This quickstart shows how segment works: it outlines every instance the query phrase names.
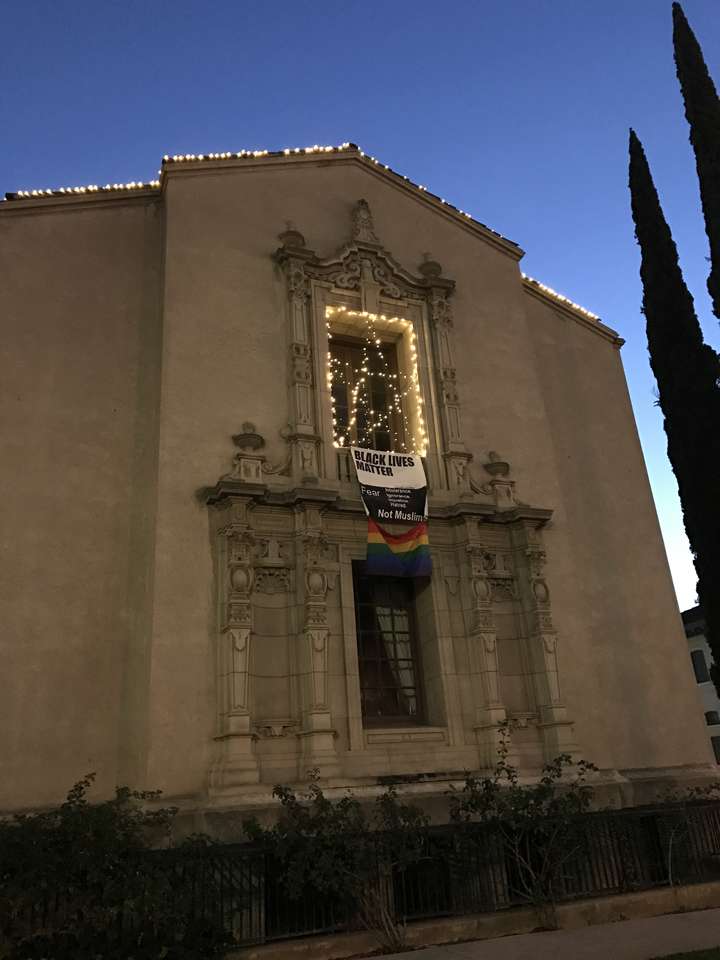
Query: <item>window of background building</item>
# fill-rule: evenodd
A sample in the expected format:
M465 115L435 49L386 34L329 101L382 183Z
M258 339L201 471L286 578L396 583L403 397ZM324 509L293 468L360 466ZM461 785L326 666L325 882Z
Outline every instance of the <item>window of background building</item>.
M413 581L405 578L369 577L362 574L363 563L353 565L360 684L363 719L366 725L389 723L415 723L423 720L423 710L415 611L415 587Z
M405 439L403 411L397 400L397 393L392 388L392 379L398 377L397 349L391 342L369 350L363 342L334 336L330 345L333 372L332 395L334 403L334 436L344 439L343 446L355 444L377 450L405 450Z
M716 711L705 711L705 719L707 725L713 725L720 724L720 714Z
M691 657L695 676L697 683L702 683L710 681L710 677L703 650L698 649L691 652Z
M720 764L720 736L712 736L711 740L715 756L716 762Z

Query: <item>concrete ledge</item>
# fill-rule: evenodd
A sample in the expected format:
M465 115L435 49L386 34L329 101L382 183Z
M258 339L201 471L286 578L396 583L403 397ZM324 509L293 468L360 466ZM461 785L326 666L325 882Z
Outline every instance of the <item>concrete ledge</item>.
M720 882L711 882L582 900L558 905L557 912L559 928L569 930L610 922L654 917L659 915L720 907ZM407 944L409 949L474 940L480 940L532 932L538 928L537 914L529 906L491 913L454 917L446 917L410 924L407 929ZM370 933L360 932L300 938L234 950L226 954L226 960L303 960L339 960L381 952L378 942Z

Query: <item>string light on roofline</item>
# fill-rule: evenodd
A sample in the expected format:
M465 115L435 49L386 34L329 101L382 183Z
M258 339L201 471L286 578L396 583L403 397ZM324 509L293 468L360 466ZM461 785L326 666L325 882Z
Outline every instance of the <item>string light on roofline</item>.
M367 154L353 143L347 141L337 145L315 145L302 148L298 147L286 147L278 151L245 149L235 152L212 152L205 154L165 154L162 163L164 168L174 165L196 163L251 159L262 159L270 157L286 157L292 155L309 155L350 152L373 166L379 166L433 200L445 209L452 211L467 219L473 219L470 215L460 210L445 200L428 193L426 186L416 184L407 177L398 173L375 157ZM35 199L65 193L83 194L101 191L137 189L133 184L115 184L94 189L90 186L64 189L60 191L52 190L24 190L6 194L6 200L23 199ZM158 189L161 185L159 181L152 181L140 187L144 189ZM497 236L501 235L487 227L483 227Z
M376 157L367 154L353 143L346 141L337 145L315 145L302 148L298 147L288 147L275 151L263 149L203 153L165 154L162 161L163 168L181 164L258 159L273 157L287 157L293 155L311 155L348 152L358 156L369 164L381 167L393 176L398 178L435 201L441 206L468 219L472 219L469 214L459 210L447 201L428 193L426 186L416 184L407 177L396 172L389 165L381 163ZM68 193L82 194L100 191L120 191L138 188L132 184L112 184L99 189L89 186L56 190L24 190L6 194L6 199L34 199ZM160 181L151 181L140 187L144 189L158 189L161 185ZM502 236L494 231L490 231L497 236Z
M277 151L244 149L236 152L212 152L205 154L165 154L162 162L163 168L181 164L253 159L260 159L298 155L310 155L349 152L359 157L367 163L381 167L393 176L403 181L443 208L469 220L473 219L470 214L460 210L449 202L430 193L425 186L416 184L406 176L398 173L389 166L380 162L376 157L367 154L353 143L347 141L337 145L315 145L303 148L297 147L291 148L287 147ZM63 191L33 190L28 191L24 190L5 194L5 200L24 200L53 196ZM97 189L104 191L135 189L131 184L119 184ZM64 188L65 193L71 192L79 194L94 192L90 186L74 188ZM477 221L479 225L501 239L508 240L500 234ZM143 188L158 189L162 184L158 181L152 181Z
M107 184L103 186L92 184L83 186L24 190L20 190L11 196L18 199L30 199L52 197L80 196L107 193L155 190L160 188L160 180L152 180L145 182L136 182Z
M546 285L524 273L522 273L523 280L542 291L544 293L555 299L592 320L598 321L600 317Z
M277 151L261 150L241 150L237 152L213 152L205 154L166 154L163 158L163 169L175 164L197 163L285 157L292 155L309 155L350 152L373 165L380 165L391 174L411 186L444 209L451 211L463 219L473 221L471 214L453 205L444 199L430 194L424 185L414 183L406 176L397 173L347 140L339 145L315 145L303 148L296 147L292 148L287 147ZM83 186L46 189L21 190L6 194L5 200L30 200L63 197L76 197L100 194L114 194L135 191L158 191L161 186L161 179L145 182L116 183L99 186L94 184ZM544 293L592 320L599 320L598 316L546 285L523 273L523 279ZM506 239L500 234L481 224L496 236Z

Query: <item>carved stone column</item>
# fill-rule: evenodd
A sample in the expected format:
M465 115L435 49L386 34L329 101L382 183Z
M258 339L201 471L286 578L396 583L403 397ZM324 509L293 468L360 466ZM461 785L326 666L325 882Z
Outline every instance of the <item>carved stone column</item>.
M496 629L492 609L492 587L488 575L493 566L493 555L479 543L469 543L466 549L470 566L470 584L472 608L470 614L472 621L468 634L470 670L476 700L475 729L480 752L480 765L485 768L494 766L501 737L500 728L507 718L506 709L501 698Z
M466 449L462 436L460 405L457 383L453 339L453 318L450 298L455 284L441 277L442 268L437 262L428 259L419 267L428 287L428 306L431 323L442 429L444 441L443 458L445 462L448 488L462 497L472 497L469 466L472 456Z
M511 536L522 605L528 629L528 652L532 683L539 716L539 727L541 732L545 759L549 760L561 753L577 754L578 749L574 739L573 725L562 700L557 657L557 633L553 624L549 589L543 574L546 558L539 532L532 521L521 520L511 524Z
M334 549L328 542L322 530L322 518L320 508L309 503L298 508L297 518L302 546L302 558L304 594L304 625L300 640L299 662L300 676L300 699L302 715L302 727L300 733L302 744L302 776L310 769L317 769L323 778L337 776L340 771L335 745L336 733L331 719L328 665L330 632L328 624L327 593L334 584L338 564L333 562Z
M281 247L276 254L276 259L284 271L287 285L289 345L289 387L290 431L287 437L292 449L293 475L308 484L317 484L319 476L318 447L320 441L316 427L315 386L313 382L312 343L309 316L310 287L305 267L308 261L314 259L315 254L306 248L304 237L288 223L288 229L280 235Z
M211 787L225 791L237 785L258 782L259 776L251 727L250 686L250 666L253 620L251 599L254 585L253 556L255 541L248 522L248 511L252 501L248 497L230 497L230 520L219 532L219 576L221 583L221 615L218 654L219 731L217 739L220 753L211 775Z

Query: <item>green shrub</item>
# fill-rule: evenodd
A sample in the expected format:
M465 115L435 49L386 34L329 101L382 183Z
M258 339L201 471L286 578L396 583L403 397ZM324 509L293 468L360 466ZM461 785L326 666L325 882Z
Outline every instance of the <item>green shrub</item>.
M15 816L0 823L0 955L10 960L65 960L148 960L163 957L172 960L211 957L227 938L216 923L194 916L186 883L150 848L169 839L175 808L147 808L148 803L158 801L159 794L118 788L114 799L91 805L86 796L94 778L91 774L76 783L60 806L44 812ZM188 851L208 844L205 838L195 838L183 845Z
M350 793L338 800L328 799L314 778L306 793L299 796L288 787L276 786L273 793L281 802L281 812L276 825L264 829L254 820L247 821L245 827L249 836L264 843L283 869L285 887L290 897L297 900L306 895L331 898L348 917L357 919L362 926L375 935L384 949L399 950L404 943L404 930L397 921L392 900L392 872L418 862L423 856L424 844L423 829L427 824L427 817L416 807L400 802L394 789L388 789L368 810Z

